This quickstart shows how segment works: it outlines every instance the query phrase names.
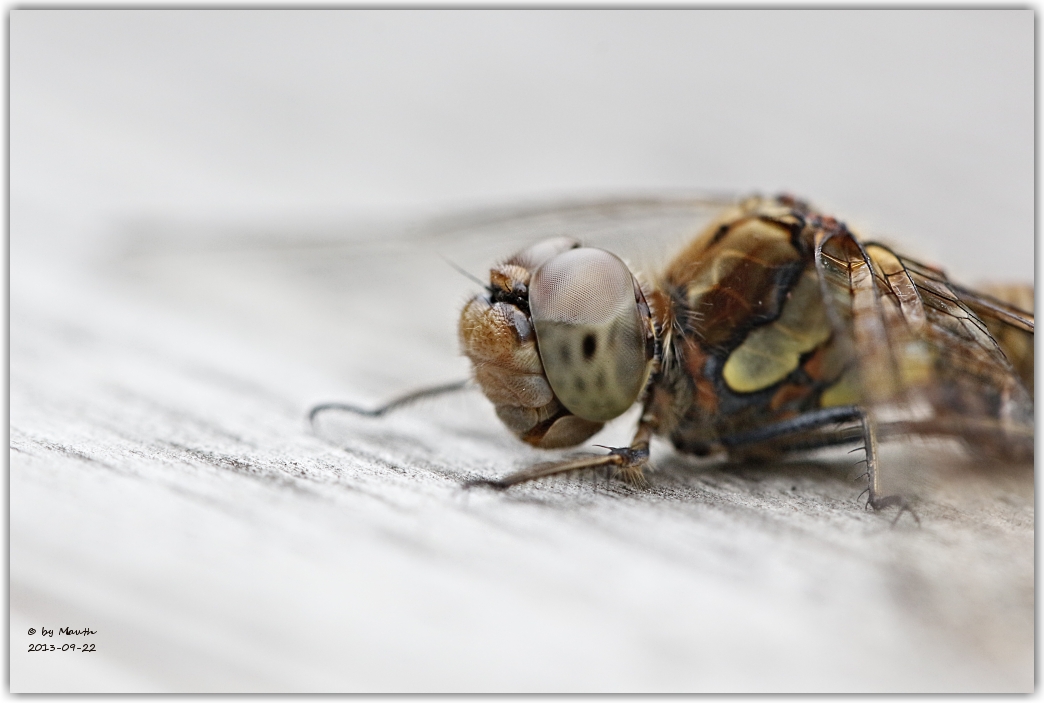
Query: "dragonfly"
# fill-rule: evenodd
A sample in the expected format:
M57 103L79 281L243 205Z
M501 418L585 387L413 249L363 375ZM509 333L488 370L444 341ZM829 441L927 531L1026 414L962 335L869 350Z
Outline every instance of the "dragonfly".
M458 328L461 350L472 364L472 379L416 391L372 411L339 402L314 406L309 419L334 408L377 417L420 399L477 385L495 408L499 420L521 441L544 450L577 447L636 404L642 408L630 444L605 451L540 463L501 477L472 480L466 485L501 489L559 474L605 469L636 487L645 486L652 437L661 437L683 454L766 461L827 447L854 445L864 451L867 507L913 513L906 496L882 491L879 443L903 437L939 437L959 440L968 451L985 459L1022 462L1033 458L1033 322L1031 286L1000 286L975 291L950 280L942 269L902 255L883 243L865 240L843 222L790 195L732 200L654 276L636 272L610 250L589 245L564 230L529 244L492 266L487 284L462 307ZM523 214L506 220L524 228L531 218ZM678 204L645 204L647 210L668 210ZM612 203L593 208L611 219Z

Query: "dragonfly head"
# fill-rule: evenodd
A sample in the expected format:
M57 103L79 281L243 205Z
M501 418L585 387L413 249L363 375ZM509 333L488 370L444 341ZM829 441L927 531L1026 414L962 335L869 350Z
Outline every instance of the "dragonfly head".
M567 446L578 444L633 405L645 387L654 363L656 343L651 312L639 285L623 261L605 250L581 247L577 241L563 237L540 241L492 269L488 294L474 297L464 308L459 329L463 351L473 361L476 379L497 408L499 417L525 440L542 447L560 441L552 430L560 419L570 431ZM552 438L529 435L545 424Z

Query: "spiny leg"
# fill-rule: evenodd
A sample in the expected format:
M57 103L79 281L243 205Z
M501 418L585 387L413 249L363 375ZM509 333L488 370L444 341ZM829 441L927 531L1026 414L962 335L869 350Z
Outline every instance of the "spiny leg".
M863 441L866 452L866 462L868 481L868 501L867 505L875 510L879 510L889 507L898 507L898 511L891 525L895 525L899 518L904 512L908 512L919 526L921 521L918 516L912 509L905 497L897 494L885 496L880 496L879 474L877 456L877 432L876 425L866 412L861 412L861 417L863 432Z
M864 410L856 406L844 406L813 411L782 422L766 425L757 429L724 437L720 441L727 449L747 447L770 443L777 447L788 449L810 449L849 443L860 439L865 453L866 474L868 486L864 493L868 493L867 507L879 510L889 507L898 507L899 511L893 521L894 525L903 512L909 512L919 525L919 518L904 497L897 495L880 496L876 425ZM843 432L809 434L824 427L845 422L859 422L862 436L854 437ZM797 435L806 435L793 442L787 442L786 438Z
M651 422L643 418L629 447L619 448L609 448L609 454L598 456L582 456L555 462L541 463L518 471L499 479L475 479L465 482L464 487L484 486L502 490L526 482L564 473L604 468L636 487L646 486L643 469L648 464L649 452L649 441L652 433Z

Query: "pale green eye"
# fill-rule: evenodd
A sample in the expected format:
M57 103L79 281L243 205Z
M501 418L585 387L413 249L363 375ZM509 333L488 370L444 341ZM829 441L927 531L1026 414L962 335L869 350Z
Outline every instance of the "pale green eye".
M637 301L636 284L629 270L620 259L606 251L590 248L567 250L549 259L533 274L529 288L529 304L545 375L559 400L573 414L592 421L607 421L620 415L633 404L643 389L650 368L645 327Z

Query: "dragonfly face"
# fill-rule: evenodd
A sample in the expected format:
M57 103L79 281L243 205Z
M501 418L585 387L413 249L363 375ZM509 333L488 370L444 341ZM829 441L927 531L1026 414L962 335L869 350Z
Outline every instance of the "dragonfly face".
M493 269L487 294L476 296L464 307L460 322L461 345L475 366L475 375L503 421L524 441L546 448L578 444L633 405L646 386L655 361L655 335L651 312L639 285L623 262L613 254L599 249L582 247L570 238L544 240L524 250Z
M1032 457L1032 314L1000 299L954 285L941 271L898 255L883 245L861 242L845 225L789 197L750 199L730 208L685 246L654 282L643 289L618 257L562 237L539 242L492 269L488 291L470 300L460 316L460 345L473 364L475 378L507 426L524 441L547 448L578 445L637 401L644 409L632 446L589 461L566 461L551 469L524 471L495 483L504 486L556 472L613 465L639 481L651 434L662 435L684 452L763 456L860 439L866 448L871 501L876 507L889 502L876 491L874 448L878 438L901 434L941 435L964 439L980 453L1020 458ZM838 432L838 422L857 425L857 434Z

